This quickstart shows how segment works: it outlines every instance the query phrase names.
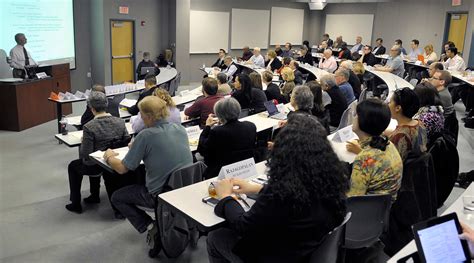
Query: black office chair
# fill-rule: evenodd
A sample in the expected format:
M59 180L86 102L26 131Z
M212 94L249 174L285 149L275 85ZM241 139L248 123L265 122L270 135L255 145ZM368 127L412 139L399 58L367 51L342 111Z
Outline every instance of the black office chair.
M344 242L345 231L347 222L351 219L351 212L348 212L345 218L341 224L330 232L326 236L320 245L312 254L309 263L334 263L339 262L340 258L342 258L341 251L342 246Z
M346 227L346 234L344 247L348 249L356 249L369 247L378 241L380 236L388 227L388 221L391 203L391 195L385 194L387 195L375 195L355 196L347 199L347 210L352 213L351 218Z

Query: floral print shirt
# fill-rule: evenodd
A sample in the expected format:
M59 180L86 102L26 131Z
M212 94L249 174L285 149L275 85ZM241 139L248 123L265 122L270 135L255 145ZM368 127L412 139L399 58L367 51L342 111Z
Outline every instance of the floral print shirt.
M390 194L392 197L392 202L396 200L397 193L401 185L402 171L403 169L402 160L394 144L390 142L384 151L374 148L369 145L371 138L359 142L362 150L356 157L353 166L351 177L351 187L347 195L350 196L355 196L375 194Z
M427 106L423 107L420 107L419 111L415 114L413 118L421 121L424 125L426 127L427 137L430 138L434 135L441 132L444 128L444 120L445 122L443 111L444 113L442 106Z
M425 152L427 148L426 149L427 139L427 135L426 130L423 125L419 120L418 124L413 126L405 125L398 125L394 131L390 134L389 139L395 146L397 148L402 160L406 159L408 152L413 150L417 150L421 152Z

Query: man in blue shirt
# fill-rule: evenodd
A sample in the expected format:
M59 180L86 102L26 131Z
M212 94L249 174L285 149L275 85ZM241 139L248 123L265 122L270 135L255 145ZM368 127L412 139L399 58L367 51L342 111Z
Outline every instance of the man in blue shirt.
M411 43L411 48L407 58L410 61L415 61L418 59L418 55L422 55L423 54L423 50L420 48L419 47L419 42L417 39L413 39Z
M165 102L161 99L155 96L148 96L139 103L139 107L142 118L147 128L141 131L135 139L133 144L129 145L130 149L122 161L116 156L119 155L109 148L104 154L104 159L111 167L115 171L120 174L123 174L130 170L135 170L140 164L142 160L146 170L146 185L132 185L122 188L114 193L111 199L116 208L124 215L137 230L138 232L142 233L155 227L152 218L143 211L135 207L138 205L143 207L154 208L156 205L154 196L161 193L167 179L172 172L193 162L189 146L188 137L185 129L180 125L174 123L170 123L165 120L169 113Z
M356 99L354 95L353 89L351 85L348 82L350 75L350 74L349 70L341 68L335 72L335 75L336 83L343 94L346 100L348 105Z
M385 66L375 65L375 70L380 71L389 72L403 78L404 72L405 72L404 63L400 55L401 55L401 50L399 46L398 45L394 45L390 50L390 56Z

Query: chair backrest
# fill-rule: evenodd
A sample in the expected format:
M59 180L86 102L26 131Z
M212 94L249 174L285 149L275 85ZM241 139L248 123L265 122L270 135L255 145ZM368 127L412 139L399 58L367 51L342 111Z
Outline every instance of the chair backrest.
M385 195L374 195L356 196L348 198L347 203L347 210L352 213L351 218L346 227L345 246L346 248L353 249L369 247L376 242L387 227L391 203L391 195L387 194Z
M342 223L338 227L334 228L331 232L328 233L322 242L319 246L312 254L309 263L334 263L338 262L338 259L340 255L340 250L344 241L345 230L347 222L351 219L351 212L348 212Z
M358 101L361 102L365 100L366 98L368 89L366 88L362 89L362 90L360 94L359 99Z
M120 117L119 110L119 105L121 101L125 98L125 94L119 94L108 98L108 105L107 112L116 117Z
M414 78L413 78L409 81L410 83L411 84L415 87L418 83L418 79Z
M338 127L337 130L339 130L348 126L352 124L353 119L354 115L353 113L355 112L358 101L356 100L354 100L343 113Z
M178 72L176 77L172 80L170 81L169 88L169 92L170 96L175 96L175 94L179 86L181 77L181 73L179 72Z
M454 140L449 136L451 135L445 133L440 136L431 144L429 148L429 152L433 159L435 173L436 179L436 187L438 207L440 207L448 197L452 190L459 172L459 156Z

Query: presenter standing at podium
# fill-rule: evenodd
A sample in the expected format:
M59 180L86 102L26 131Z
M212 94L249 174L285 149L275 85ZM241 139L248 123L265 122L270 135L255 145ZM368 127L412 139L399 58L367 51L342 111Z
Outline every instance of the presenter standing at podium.
M10 65L13 69L13 78L26 78L27 76L25 67L37 65L37 64L32 58L29 52L26 50L25 45L27 43L27 39L23 33L19 33L15 35L15 40L17 45L11 49L10 53L11 61Z

